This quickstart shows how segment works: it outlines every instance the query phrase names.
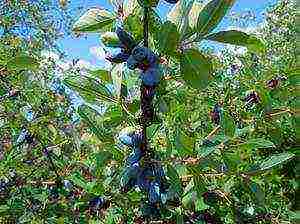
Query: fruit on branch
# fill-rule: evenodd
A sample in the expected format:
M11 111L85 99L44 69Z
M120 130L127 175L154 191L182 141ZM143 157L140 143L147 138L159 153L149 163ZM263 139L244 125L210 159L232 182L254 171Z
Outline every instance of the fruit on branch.
M270 89L274 89L278 87L281 81L283 81L287 79L285 76L278 76L276 77L275 77L267 81L266 86Z
M103 34L102 34L100 38L103 44L107 47L111 47L115 48L119 47L123 47L123 46L120 40L119 41L118 35L114 32L107 32Z
M171 4L175 4L180 0L164 0L167 2Z
M160 81L162 76L162 72L159 64L155 64L155 65L150 67L145 71L142 72L140 77L141 77L143 83L147 86L157 86Z
M131 51L136 45L136 43L134 39L130 34L120 27L117 27L116 29L116 33L120 41L125 48L130 50Z
M159 1L160 0L138 0L139 5L142 7L156 7Z
M222 224L222 223L219 217L218 217L214 214L213 214L208 210L204 210L196 212L195 212L184 217L184 223L187 224L203 223L212 224Z
M211 191L204 192L202 195L203 198L205 203L209 205L215 205L222 199L220 195L216 192L211 190Z
M136 69L138 66L139 65L138 61L136 61L132 55L128 58L127 63L127 67L132 70Z
M106 59L111 62L114 63L121 63L126 62L130 55L129 54L124 52L119 52L121 53L118 53L114 55L110 55L106 56Z
M213 110L210 114L212 122L217 125L220 123L221 115L221 109L219 105L217 104L216 104L213 109Z
M105 197L98 196L94 198L92 198L89 202L89 209L93 211L99 210L102 209L107 209L110 205L110 201L104 198Z
M141 133L137 132L134 131L132 127L128 127L123 129L122 129L120 133L119 134L119 138L120 142L129 147L131 147L136 148L140 146L142 139Z
M140 62L138 63L143 63L148 65L152 65L157 62L158 58L153 51L146 47L140 46L136 46L132 51L132 55L136 61Z
M249 91L249 93L248 91L245 98L246 104L246 106L250 105L257 104L260 102L260 98L257 92L253 91Z
M149 189L149 199L150 203L156 203L160 201L161 199L160 188L160 184L158 182L154 181L153 180L150 184Z

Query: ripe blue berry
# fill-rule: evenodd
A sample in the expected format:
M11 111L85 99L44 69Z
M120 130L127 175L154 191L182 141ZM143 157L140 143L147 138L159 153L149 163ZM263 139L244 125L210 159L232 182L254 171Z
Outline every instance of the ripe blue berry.
M156 65L149 68L145 71L141 73L141 78L143 83L147 86L155 86L160 82L162 75L161 69L160 68L158 64L156 64Z
M211 119L213 123L218 125L220 123L221 115L221 109L217 103L214 107L213 111L210 113L211 117Z
M121 63L126 62L130 55L127 53L121 52L115 55L110 56L112 55L110 55L106 57L107 60L113 63Z
M136 61L132 55L130 56L129 57L127 61L127 67L132 70L134 70L136 67L137 69L138 63L139 65L138 61Z
M157 62L157 57L153 51L146 47L138 46L136 46L132 51L132 55L136 61L145 63L149 65L152 65Z
M160 187L159 183L155 182L157 181L153 181L150 183L149 192L149 199L150 203L156 203L160 201Z
M136 46L132 51L132 55L136 61L141 62L144 60L145 60L146 57L148 53L149 49L145 47L140 46Z
M167 2L171 4L175 4L180 0L164 0Z
M135 47L136 43L133 37L127 32L120 27L118 27L117 26L116 33L119 39L124 46L129 49L133 49Z

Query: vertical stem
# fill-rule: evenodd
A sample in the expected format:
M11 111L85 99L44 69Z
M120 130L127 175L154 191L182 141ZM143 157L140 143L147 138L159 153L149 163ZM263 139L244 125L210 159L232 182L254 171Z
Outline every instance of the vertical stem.
M147 151L148 140L147 139L147 119L145 119L145 115L147 115L147 106L144 105L145 99L145 93L147 90L145 85L143 84L142 84L140 89L141 93L140 99L141 101L142 119L141 117L142 129L143 143L141 149L142 152L146 153ZM144 42L144 46L147 47L148 47L148 37L149 23L148 19L149 13L149 9L148 7L144 7L144 15L143 26Z

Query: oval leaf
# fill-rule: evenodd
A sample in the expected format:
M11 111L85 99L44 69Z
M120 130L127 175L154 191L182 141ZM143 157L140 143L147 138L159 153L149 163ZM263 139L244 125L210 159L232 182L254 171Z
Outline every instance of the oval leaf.
M185 51L184 52L181 58L180 64L181 70L181 74L183 78L187 83L189 85L194 88L202 89L206 87L208 85L210 78L211 80L212 65L209 59L207 58L197 50L195 49L189 49Z
M91 77L86 77L88 76L82 77L74 76L70 76L66 78L63 81L66 85L76 91L84 98L89 101L104 100L108 102L116 102L116 100L113 96L108 88L103 84L95 79Z
M20 55L13 58L7 62L7 66L8 70L33 70L37 68L39 64L36 59L30 56L26 55Z
M259 167L260 167L260 170L267 170L272 168L285 162L286 162L294 157L295 155L291 153L287 152L283 153L282 153L275 155L273 155L268 158L261 163Z
M225 112L222 116L221 123L221 125L224 131L224 134L229 137L233 137L235 133L235 124L234 120L229 114Z
M94 9L90 9L83 15L77 20L73 26L73 31L80 32L93 32L100 31L105 27L112 24L115 20L115 16L114 16L108 11L104 9L96 8L92 8Z
M168 55L172 55L175 51L176 50L179 43L179 40L180 36L177 30L177 29L176 25L169 21L166 21L161 27L160 31L158 34L158 47L157 47L161 53Z
M236 0L212 0L206 5L200 13L198 17L197 24L197 30L199 34L203 36L211 32L219 23L231 7L235 1Z
M247 148L253 148L251 149L258 148L270 148L275 147L274 143L268 140L262 138L259 138L255 139L251 139L248 141L240 145L241 146Z
M245 33L240 31L232 30L228 30L230 31L223 31L209 35L204 39L206 39L223 43L231 44L246 47L250 51L258 53L266 51L265 50L265 46L262 41L261 41L257 38L254 36Z

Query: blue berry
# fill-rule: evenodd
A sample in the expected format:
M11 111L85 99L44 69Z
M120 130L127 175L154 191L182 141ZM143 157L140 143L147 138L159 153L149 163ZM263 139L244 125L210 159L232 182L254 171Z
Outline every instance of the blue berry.
M133 49L135 47L136 43L134 39L130 34L120 27L117 27L116 32L117 35L119 39L124 46L129 49Z
M167 2L171 4L175 4L180 0L164 0Z
M143 83L147 86L156 86L160 81L162 76L162 72L158 64L154 65L156 66L152 66L150 67L145 71L141 73L141 78Z
M119 139L121 142L123 144L127 146L131 146L133 145L133 141L132 136L131 136L127 133L120 133L119 138Z
M121 63L126 62L130 55L129 54L124 52L119 52L121 53L118 53L115 55L110 56L106 57L106 59L113 63Z
M141 62L144 60L145 60L145 59L149 52L148 53L149 49L148 48L140 46L136 46L132 51L132 55L136 61Z
M155 182L157 181L153 181L150 183L149 192L149 199L150 203L156 203L160 201L160 187L159 183Z
M132 70L134 70L139 65L138 61L136 61L132 55L128 58L127 63L127 67Z
M157 62L157 58L158 59L154 52L148 48L140 46L136 46L132 51L132 55L136 61L146 63L149 65L152 65Z
M102 197L96 197L92 199L89 201L89 207L95 209L101 208L103 205L105 201L106 200Z

